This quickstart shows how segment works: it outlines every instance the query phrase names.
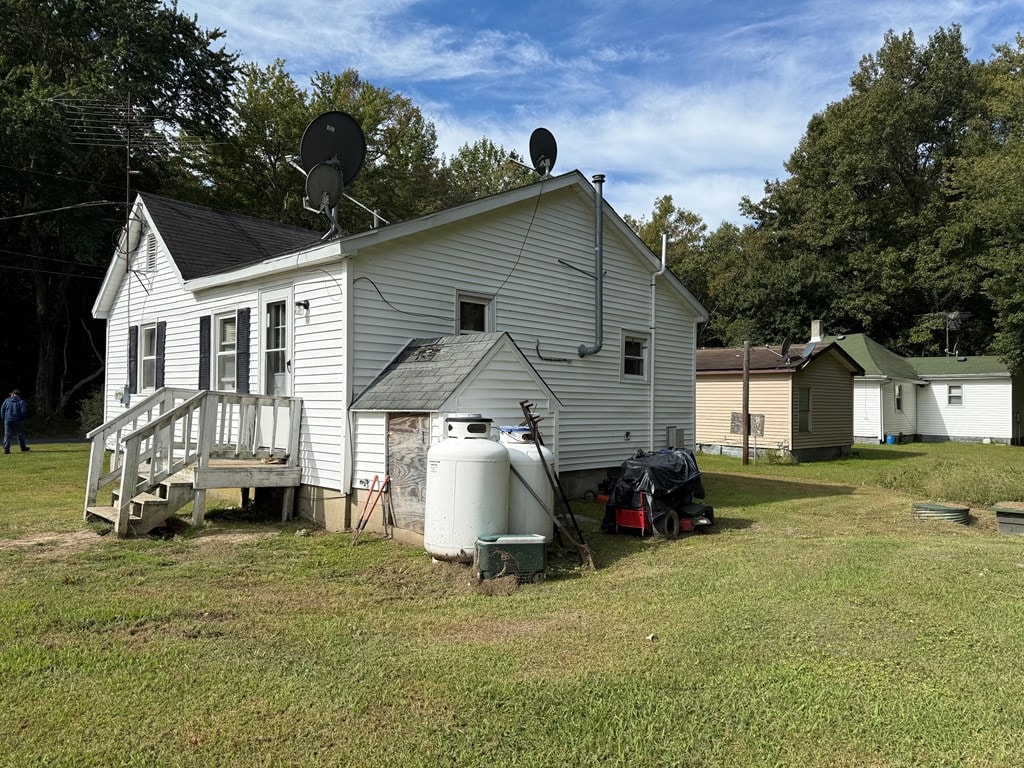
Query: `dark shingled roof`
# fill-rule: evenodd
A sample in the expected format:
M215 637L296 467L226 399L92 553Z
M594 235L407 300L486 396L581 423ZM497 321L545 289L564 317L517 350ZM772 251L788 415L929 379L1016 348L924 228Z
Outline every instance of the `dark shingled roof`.
M141 193L141 197L155 227L159 232L182 276L186 280L258 262L317 243L322 235L313 231L260 219L250 216L217 210L148 193Z
M414 339L354 401L351 408L360 410L409 411L437 411L506 333L475 333L467 335Z
M829 350L833 350L847 361L848 365L858 373L863 373L862 368L838 345L819 342L812 347L810 355L805 358L801 356L810 344L794 344L789 347L788 354L784 359L781 347L751 347L749 368L750 372L767 373L788 373L800 370L813 360ZM738 348L697 349L696 371L700 373L743 372L743 348Z

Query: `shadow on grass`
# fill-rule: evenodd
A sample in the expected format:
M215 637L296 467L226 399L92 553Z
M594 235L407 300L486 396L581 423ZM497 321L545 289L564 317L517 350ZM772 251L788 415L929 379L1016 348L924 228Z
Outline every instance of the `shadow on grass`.
M791 479L779 479L712 472L702 474L706 495L704 502L713 506L717 509L723 506L738 506L745 507L800 499L842 496L854 494L855 490L852 486L838 485L828 485Z

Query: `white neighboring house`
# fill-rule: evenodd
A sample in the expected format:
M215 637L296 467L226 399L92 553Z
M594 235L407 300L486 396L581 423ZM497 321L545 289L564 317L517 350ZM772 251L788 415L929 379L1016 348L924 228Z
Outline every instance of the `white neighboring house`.
M534 401L569 495L592 488L638 448L694 447L695 338L706 311L610 207L585 177L575 171L417 219L322 242L319 234L141 193L135 203L129 237L131 270L116 252L92 313L107 322L106 418L122 414L125 389L133 401L162 387L221 390L293 396L302 399L298 512L336 530L350 525L356 494L378 476L402 474L387 450L399 420L410 414L423 420L422 453L440 437L444 414L471 407L499 424L521 422L520 399ZM485 349L473 349L475 362L450 392L413 379L408 388L430 390L431 397L350 407L409 348L434 343L456 355L471 354L452 341L465 334L486 334ZM596 297L596 253L602 254L603 297ZM594 236L601 221L602 248Z
M1000 359L993 356L960 356L954 357L907 358L926 385L919 390L917 400L918 439L926 442L947 440L969 442L986 441L1016 445L1022 445L1022 408L1024 404L1024 381L1011 375Z
M890 434L898 440L979 442L984 440L1015 445L1022 444L1021 412L1024 405L1024 382L1010 374L1004 363L992 356L901 357L863 334L824 337L823 342L835 342L865 369L865 374L854 379L854 435L857 442L885 442Z

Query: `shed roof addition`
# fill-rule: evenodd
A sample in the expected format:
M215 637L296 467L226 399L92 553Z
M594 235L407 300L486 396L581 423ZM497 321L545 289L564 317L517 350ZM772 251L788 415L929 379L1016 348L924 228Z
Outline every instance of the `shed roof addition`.
M507 333L478 333L455 336L413 339L377 377L354 399L352 410L409 411L438 411L456 391L485 361L497 345L506 344L514 351L528 373L544 390L549 391L541 378ZM552 403L557 403L557 399L551 394Z

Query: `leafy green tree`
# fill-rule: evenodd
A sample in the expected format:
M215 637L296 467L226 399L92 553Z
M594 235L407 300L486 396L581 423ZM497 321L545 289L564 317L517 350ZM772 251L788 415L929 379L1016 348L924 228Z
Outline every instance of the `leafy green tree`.
M897 36L890 30L877 54L865 56L851 79L851 94L814 117L786 166L790 178L766 184L764 199L756 203L744 198L740 209L770 235L764 243L779 266L770 273L781 282L772 287L806 323L812 316L826 319L830 330L862 330L900 351L937 351L943 341L930 331L936 314L969 309L982 325L990 315L976 288L984 277L973 252L944 237L952 203L946 184L978 104L978 66L969 61L958 27L938 30L923 47L917 45L911 32Z
M953 222L949 229L949 239L976 255L978 263L987 271L983 286L984 295L992 302L995 313L992 350L1000 355L1015 373L1024 374L1024 194L1024 36L1018 34L1013 45L1000 45L982 72L984 105L973 124L966 150L949 183L955 201Z
M534 173L518 164L525 161L515 152L509 153L502 147L485 137L471 144L465 144L449 159L443 157L441 171L444 191L441 207L449 207L465 203L483 197L535 182L538 178Z
M218 144L196 144L187 157L190 170L204 180L203 201L211 205L313 229L325 226L325 218L303 208L304 176L288 159L299 155L303 132L313 118L326 111L341 110L355 117L365 134L367 150L363 169L345 193L390 222L397 222L435 210L444 196L434 127L407 97L362 80L356 70L349 69L340 74L317 73L306 91L298 86L285 68L285 62L279 59L267 67L245 64L233 93L233 114L228 137ZM338 207L339 224L349 231L362 231L373 225L373 214L345 199Z
M22 379L20 388L28 390L38 415L47 416L63 412L73 395L102 373L102 360L79 359L66 350L96 345L83 322L113 248L112 235L123 222L127 172L126 126L137 136L130 161L136 185L158 190L178 130L200 135L217 133L228 116L227 92L234 76L235 56L213 46L223 33L199 29L195 20L156 0L43 0L3 0L0 7L0 232L5 248L0 254L18 315L29 321L20 345L5 350L6 377L34 375L34 389Z

